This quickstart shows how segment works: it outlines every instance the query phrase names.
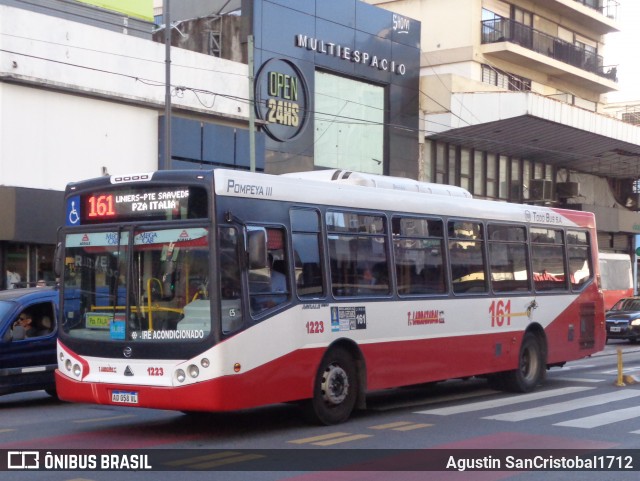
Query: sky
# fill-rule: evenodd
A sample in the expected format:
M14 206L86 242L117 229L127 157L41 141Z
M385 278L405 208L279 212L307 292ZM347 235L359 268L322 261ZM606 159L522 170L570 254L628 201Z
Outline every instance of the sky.
M604 66L610 66L617 65L618 85L621 91L608 94L608 102L631 101L640 101L640 0L617 0L619 4L617 8L617 22L620 28L620 32L609 34L605 37L606 45L604 53Z

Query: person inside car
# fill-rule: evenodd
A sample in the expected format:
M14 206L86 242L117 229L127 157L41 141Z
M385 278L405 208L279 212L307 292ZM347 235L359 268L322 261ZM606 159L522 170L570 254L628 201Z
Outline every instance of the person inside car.
M23 311L19 316L17 321L15 321L13 328L20 327L24 330L24 337L32 337L37 335L37 330L33 324L33 319L31 314L27 311ZM17 337L22 337L21 335Z

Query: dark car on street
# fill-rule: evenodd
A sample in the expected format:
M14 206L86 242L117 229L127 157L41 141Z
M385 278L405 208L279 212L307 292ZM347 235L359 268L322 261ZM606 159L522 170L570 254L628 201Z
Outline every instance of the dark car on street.
M52 396L56 395L54 373L57 366L56 353L57 323L57 308L59 301L59 292L57 288L45 287L12 289L0 291L0 395L24 391L44 390ZM24 318L31 318L28 329L24 327Z
M640 297L627 297L619 300L606 314L606 331L607 339L626 339L633 343L640 339Z

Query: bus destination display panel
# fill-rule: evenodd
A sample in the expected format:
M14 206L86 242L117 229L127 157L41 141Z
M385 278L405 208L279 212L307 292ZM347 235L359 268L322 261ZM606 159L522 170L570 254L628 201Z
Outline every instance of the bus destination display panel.
M150 220L178 220L204 218L208 215L206 190L202 187L186 186L150 186L146 185L142 187L130 187L99 191L68 197L67 202L67 225L82 225L121 221Z

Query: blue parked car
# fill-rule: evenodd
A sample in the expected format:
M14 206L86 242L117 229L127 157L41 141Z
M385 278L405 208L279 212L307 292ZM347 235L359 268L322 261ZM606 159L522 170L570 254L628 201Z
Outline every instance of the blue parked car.
M58 328L57 319L57 311L59 303L59 292L57 288L41 287L37 288L12 289L0 292L0 395L24 391L44 390L52 396L56 396L54 372L57 366L56 351L56 341ZM30 317L31 321L25 320Z

